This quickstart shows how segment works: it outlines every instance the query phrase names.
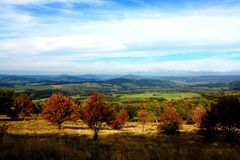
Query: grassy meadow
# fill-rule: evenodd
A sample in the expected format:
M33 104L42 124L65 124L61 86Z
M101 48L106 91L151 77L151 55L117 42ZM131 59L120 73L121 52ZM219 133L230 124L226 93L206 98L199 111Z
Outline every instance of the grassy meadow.
M157 131L157 123L149 123L145 126L145 130L142 132L142 125L136 122L128 122L122 130L113 130L106 126L99 134L99 140L95 142L92 139L92 131L84 124L80 121L76 122L64 122L60 130L55 126L43 120L41 116L37 116L32 119L19 121L11 121L5 117L1 117L0 126L6 125L9 127L5 130L1 129L0 146L0 159L84 159L103 159L123 160L127 159L131 160L164 159L218 159L222 160L229 159L238 159L239 155L240 147L238 143L227 143L222 136L218 136L210 140L197 133L199 128L195 125L182 125L180 132L176 135L166 135Z
M124 99L137 98L163 98L169 100L178 100L186 98L200 97L200 95L196 93L168 93L170 94L166 93L142 93L138 94L124 94L120 96L120 99Z

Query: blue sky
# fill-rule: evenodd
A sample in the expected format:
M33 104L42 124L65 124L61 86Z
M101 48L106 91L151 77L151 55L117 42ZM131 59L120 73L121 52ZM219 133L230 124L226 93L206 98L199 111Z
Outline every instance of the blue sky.
M240 0L197 0L199 1L188 0L77 0L0 0L0 73L61 74L132 74L136 73L145 74L172 75L180 73L191 73L198 74L205 73L236 74L240 74Z

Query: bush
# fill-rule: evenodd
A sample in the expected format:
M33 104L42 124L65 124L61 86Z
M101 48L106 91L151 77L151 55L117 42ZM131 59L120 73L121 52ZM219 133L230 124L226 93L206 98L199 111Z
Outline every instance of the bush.
M179 115L175 112L170 111L166 111L161 114L159 120L160 118L161 125L160 123L159 129L163 130L164 133L172 134L176 133L179 129L181 120Z
M129 117L127 112L125 111L121 111L116 117L116 119L110 122L112 128L115 129L119 129L123 128L126 122L128 122Z
M122 128L123 128L123 127L125 123L125 122L118 118L114 120L111 122L111 126L113 130L114 129L118 130Z

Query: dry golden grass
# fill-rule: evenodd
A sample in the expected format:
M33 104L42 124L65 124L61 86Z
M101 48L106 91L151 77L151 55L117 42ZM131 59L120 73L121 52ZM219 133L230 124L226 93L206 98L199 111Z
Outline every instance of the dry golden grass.
M35 119L30 120L14 121L0 122L0 125L4 123L8 125L9 126L7 132L8 134L17 135L48 135L52 134L65 135L70 135L79 136L83 135L88 136L92 136L92 130L88 128L88 126L82 122L81 121L73 122L64 122L62 125L62 129L57 129L57 126L54 125L50 123L45 120L40 116ZM157 127L158 123L146 123L144 128L144 132L142 129L142 124L141 124L137 122L130 122L126 123L124 128L120 130L114 130L107 126L105 126L103 130L100 131L99 135L102 136L106 136L114 134L119 134L128 133L132 135L142 135L149 136L158 134ZM191 125L183 124L180 130L180 132L193 132L198 130L197 126Z
M60 130L54 125L47 122L40 117L36 117L37 119L17 121L0 121L0 126L8 124L7 134L0 136L0 159L35 159L39 160L50 159L58 159L56 160L67 159L98 159L103 160L107 159L111 160L136 160L159 159L218 159L222 160L229 159L239 159L240 147L238 143L231 143L225 142L221 136L215 137L215 139L207 142L202 135L197 134L198 127L193 125L183 125L179 134L175 135L165 135L157 132L157 123L149 123L145 125L145 130L142 132L142 125L135 122L130 122L121 130L113 130L106 126L99 134L99 140L96 142L92 141L92 132L83 122L64 122Z

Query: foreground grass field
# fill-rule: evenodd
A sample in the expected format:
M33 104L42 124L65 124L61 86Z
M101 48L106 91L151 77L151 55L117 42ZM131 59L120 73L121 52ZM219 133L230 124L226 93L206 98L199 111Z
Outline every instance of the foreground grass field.
M63 124L63 129L58 130L57 127L46 122L41 117L33 120L23 121L11 121L1 120L0 125L8 125L8 130L1 134L0 141L0 159L61 159L103 159L123 160L127 159L132 160L163 159L218 159L222 160L229 159L239 159L240 148L239 143L231 143L225 142L224 138L220 136L215 137L210 140L205 138L197 133L198 127L191 125L183 125L179 134L175 135L166 135L157 132L157 123L150 123L145 127L145 131L142 131L142 126L136 122L130 122L121 130L111 130L110 128L106 127L100 132L98 141L92 141L92 131L88 129L88 127L81 122L67 122Z

